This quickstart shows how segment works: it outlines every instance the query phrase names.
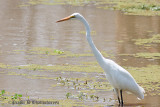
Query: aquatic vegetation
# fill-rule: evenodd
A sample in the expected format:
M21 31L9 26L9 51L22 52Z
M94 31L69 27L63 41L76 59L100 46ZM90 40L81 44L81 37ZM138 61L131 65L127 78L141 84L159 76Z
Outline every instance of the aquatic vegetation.
M76 6L83 6L84 4L91 3L89 2L93 0L77 0L79 1L75 0L68 0L70 1L66 0L28 0L29 1L18 6L22 6L37 5L41 4L46 5L67 5L65 4Z
M54 2L50 0L28 0L28 2L26 3L24 3L18 6L23 6L36 5L42 4L47 5L62 5L66 4L62 2L59 0L55 0L55 2Z
M107 90L111 90L112 88L108 82L107 83L105 78L98 78L102 80L103 81L99 82L98 83L97 78L91 78L87 76L82 78L75 78L51 77L46 76L42 75L30 75L23 73L9 72L8 75L13 75L24 76L28 78L37 79L50 79L57 80L59 84L53 86L55 87L60 86L64 86L69 88L79 90L79 88L82 92L89 93L94 93L98 91L99 90L103 91L102 90L106 91ZM154 88L154 90L158 95L158 93L160 89L159 85L160 81L160 75L159 71L160 67L159 65L149 65L146 67L125 67L133 76L138 83L140 84L145 88L146 92L150 92L151 96L153 92L152 92ZM85 65L71 65L67 66L59 65L55 66L39 65L31 64L33 65L20 66L16 66L6 65L1 63L0 66L0 68L7 69L17 69L18 71L19 67L21 69L35 70L34 69L41 71L60 71L83 72L93 72L102 73L103 71L100 67L95 65L93 68L93 65L97 63L91 62L90 61L89 65L83 66Z
M132 56L137 57L150 59L160 59L160 53L137 53Z
M67 93L66 96L68 100L69 96L71 98L82 100L88 100L99 101L99 96L94 95L92 94L93 95L88 95L88 94L80 91L79 93L74 95L71 93ZM104 99L104 98L103 97L103 99Z
M34 99L37 100L44 100L57 101L59 102L58 106L66 106L66 104L69 106L87 106L86 104L79 100L88 100L92 102L100 100L100 103L102 103L101 101L107 102L108 98L106 99L102 97L95 93L110 91L112 89L111 85L106 81L105 82L106 78L102 78L92 77L94 78L89 77L90 73L99 74L103 72L103 71L99 66L97 62L82 62L81 61L79 65L72 65L68 64L64 65L59 64L55 65L49 65L31 64L34 62L30 61L29 61L27 65L19 65L15 66L2 63L0 63L0 68L2 68L1 72L6 72L8 77L12 77L10 75L17 77L28 78L25 80L36 79L41 79L40 82L43 79L51 79L51 81L54 81L51 86L51 87L48 88L63 88L69 90L64 93L63 96L64 99ZM151 66L141 67L126 67L127 70L131 73L141 86L145 88L147 95L160 95L160 86L160 82L158 77L160 76L158 73L159 65L149 65ZM83 58L87 57L91 57L94 55L90 52L80 53L67 52L62 50L43 47L34 47L28 50L17 50L13 51L18 53L17 54L25 52L29 54L27 57L38 56L42 56L46 58L53 57L53 59L58 57L59 59L63 58L72 57L83 57ZM67 74L70 72L81 72L86 74L88 75L83 77L67 78L62 76L60 77L52 77L47 75L43 75L47 72L52 73L56 72L54 76L58 74L57 71L59 71L61 76L61 72L63 73L67 72ZM0 102L3 103L5 102L8 103L8 101L15 100L23 99L22 94L13 94L9 95L5 91L1 91L0 96ZM160 57L158 53L138 53L132 56L136 57L156 59L159 59ZM152 42L143 39L139 40L141 41L135 40L135 43L141 42L141 45L149 46L151 44L158 44L157 40L159 40L158 36L157 38L152 39ZM26 3L26 7L28 5L46 4L44 5L57 5L52 3L48 4L44 1L50 2L46 0L37 0L37 4L34 4L33 0L29 0L33 3ZM105 57L110 57L113 56L105 52L104 53L102 52ZM44 105L37 105L32 104L28 105L22 105L22 106L46 106ZM1 94L3 98L3 99L7 98L10 100L1 101ZM78 94L72 93L72 91L80 91ZM81 30L80 34L84 34L86 32L82 31ZM93 34L91 34L96 36L96 32L92 31ZM32 73L41 74L39 75L33 75ZM58 3L57 1L57 4L64 4L60 2ZM124 41L116 41L120 43ZM146 6L142 7L145 8L149 8ZM158 10L154 10L155 12L160 10L156 9ZM101 104L101 106L103 105L104 106L106 104ZM22 64L27 64L22 62L21 60ZM38 4L38 1L42 1L40 2ZM147 11L152 11L148 9ZM28 95L28 100L30 99ZM20 104L16 106L21 106ZM9 96L9 98L7 97L5 96ZM113 6L116 5L115 3ZM63 74L66 76L68 75ZM153 37L149 38L150 39ZM16 71L14 72L11 71ZM56 82L55 84L53 83Z
M52 105L53 107L53 105L64 106L67 104L69 106L76 106L81 105L83 106L81 102L78 103L73 100L69 99L63 99L65 100L61 99L38 99L40 98L36 99L29 99L29 97L22 97L22 94L13 93L7 92L5 91L4 93L3 89L1 92L3 92L3 97L1 94L0 96L0 100L1 104L12 104L16 106L29 107L38 107L42 105L43 103L43 107L46 106L48 107L48 105Z
M73 95L73 93L70 93L74 91L68 92L67 92L65 96L66 96L67 99L76 99L83 100L98 101L99 99L103 100L104 98L101 97L96 95L96 94L99 90L100 92L105 91L110 91L112 89L111 85L107 82L103 82L105 81L106 81L106 79L103 81L101 80L101 82L98 82L96 81L101 79L98 79L94 77L87 77L75 78L71 78L57 77L56 79L58 83L56 84L58 85L53 85L54 89L56 87L65 87L71 90L77 91L76 92L77 93L79 94L75 94L75 93L75 91Z
M1 90L1 91L0 95L3 96L5 92L5 90Z
M88 56L93 56L93 53L89 52L90 53L73 53L69 52L65 52L63 53L65 54L58 56L63 58L70 57L88 57L86 56L90 57ZM112 57L112 58L114 57L110 54L105 53L107 52L101 51L101 53L102 53L104 57Z
M92 56L94 55L89 53L83 54L75 54L68 51L63 51L56 49L45 47L34 47L28 51L26 52L33 54L48 55L58 55L60 57L75 57L88 56Z
M32 65L20 66L12 66L12 68L19 69L26 69L35 71L36 70L43 71L48 70L54 72L59 71L63 72L61 71L65 71L80 72L103 72L101 68L98 66L93 66L95 67L91 66L77 65L56 65L50 66L44 65L30 64Z
M89 52L85 53L73 53L69 51L63 51L56 49L45 47L34 47L28 50L15 50L12 52L16 52L18 54L21 52L26 52L32 54L41 55L48 56L52 55L57 56L61 58L72 57L80 57L93 56L93 53ZM101 51L101 53L102 53L104 57L113 57L111 58L115 57L111 54L106 53L105 51Z
M95 62L80 62L84 65L92 65L93 66L98 65L98 62L94 61Z
M0 101L3 102L9 101L12 100L12 101L17 100L15 101L20 100L21 100L22 96L22 94L17 94L16 92L13 96L13 93L6 92L5 90L1 90L0 97Z
M91 31L91 33L90 31L91 35L96 35L96 31ZM83 34L84 34L85 36L86 32L87 31L81 31L78 33Z
M12 66L10 65L5 64L1 63L0 63L0 68L8 68L8 69Z
M54 49L54 53L61 54L65 53L63 52L65 51L55 50Z
M14 96L11 96L13 100L14 99L21 99L22 95L23 94L18 94L16 92Z
M106 83L106 79L103 79L105 80L101 82L97 82L97 78L92 77L92 78L87 77L79 78L75 79L77 78L64 78L60 77L56 79L59 83L56 83L60 85L58 86L65 86L72 89L83 89L80 91L85 92L92 93L99 90L104 91L102 90L107 91L108 91L112 89L111 85L107 82Z
M33 47L33 48L26 52L33 54L38 54L51 55L57 55L62 54L65 52L63 51L51 48L45 47Z
M66 95L67 99L71 96L73 95L71 93L67 93Z
M152 35L152 37L151 38L139 39L135 39L132 41L135 41L135 44L138 45L151 46L150 44L160 43L160 34L155 34L157 35Z
M86 97L86 94L82 92L79 92L79 94L77 96L79 100L84 100L84 97Z
M37 5L66 5L81 6L85 6L83 5L88 4L90 3L95 4L97 8L109 9L116 10L120 10L124 12L125 14L136 15L140 15L151 16L160 15L160 5L159 1L153 0L154 1L149 1L149 2L145 0L133 0L135 1L130 0L126 1L127 0L102 0L104 1L100 0L69 0L70 1L66 0L29 0L19 5L20 7L24 6Z
M130 0L126 1L127 0L115 0L109 1L111 0L104 0L106 1L102 3L107 5L106 6L100 7L98 8L109 9L120 10L124 12L125 14L134 15L140 15L151 16L160 15L160 4L159 2L154 0L155 1L148 1L150 2L143 0L133 0L135 1ZM111 5L108 5L109 4Z
M50 77L45 75L34 75L26 73L22 73L12 72L8 72L7 76L8 75L13 75L18 76L22 76L26 78L33 79L54 79L52 80L56 79L54 77Z
M8 75L13 75L24 76L28 78L37 79L53 79L57 80L60 84L61 85L56 85L53 87L60 86L65 86L74 89L85 89L81 91L87 93L89 92L94 93L95 91L102 90L110 90L113 88L108 84L110 83L103 81L99 82L98 83L96 78L88 78L87 76L83 78L64 78L60 77L54 78L56 77L50 77L42 75L30 75L23 73L9 72ZM59 71L82 72L93 72L102 73L103 71L98 65L97 67L97 63L93 62L85 62L81 65L55 65L51 66L43 65L38 65L34 64L23 66L13 66L1 63L0 64L0 68L7 69L25 69L32 70L34 71L35 69L39 71ZM159 65L150 65L146 67L125 67L133 76L137 82L141 84L147 91L151 91L152 93L152 89L157 90L155 91L159 92L160 78L159 80L160 75L159 71L160 67ZM160 58L160 57L159 53L151 55L148 53L150 55L143 55L144 53L142 55L140 54L136 54L137 56L135 57L141 57L139 56L146 58L156 58L154 59ZM100 80L106 80L105 78L103 79L103 78Z
M140 52L142 53L130 54L120 54L118 55L125 56L130 56L138 58L152 59L160 59L160 53L156 53L144 52ZM123 59L126 60L128 59Z
M159 9L160 7L160 3L159 5L155 4L148 3L144 2L146 3L129 3L131 4L125 3L118 3L120 4L116 7L115 8L115 9L121 10L125 12L125 14L138 15L152 16L153 15L160 15Z
M93 95L99 91L110 91L112 89L111 85L107 82L97 82L97 78L92 77L92 78L87 77L85 78L71 78L57 77L56 80L58 81L57 86L61 86L68 87L70 89L74 90L78 92L78 94L73 94L70 92L66 93L66 97L67 99L69 98L83 100L89 100L89 99L94 101L98 101L100 97L95 95ZM105 98L100 98L103 99Z
M63 58L70 57L80 57L93 56L93 54L91 53L73 53L68 51L67 53L65 50L64 54L59 56L59 57Z
M99 97L94 95L90 95L90 98L94 100L96 99L97 102L99 98Z

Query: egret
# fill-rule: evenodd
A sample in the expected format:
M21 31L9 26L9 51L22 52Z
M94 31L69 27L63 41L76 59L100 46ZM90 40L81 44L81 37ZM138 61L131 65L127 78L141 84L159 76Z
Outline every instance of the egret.
M90 27L88 23L84 17L81 14L77 13L73 13L73 14L69 16L59 20L56 22L60 22L65 21L71 19L77 19L81 21L84 25L86 30L86 37L89 44L93 53L96 58L97 61L104 71L109 82L113 87L117 96L119 102L120 103L118 104L123 106L123 100L122 91L128 91L132 93L138 97L139 99L143 99L144 98L144 94L145 92L143 88L137 84L135 80L129 72L119 65L113 61L109 59L104 58L102 54L100 52L96 47L94 44L90 35ZM120 96L119 94L120 91ZM121 101L120 99L121 96Z

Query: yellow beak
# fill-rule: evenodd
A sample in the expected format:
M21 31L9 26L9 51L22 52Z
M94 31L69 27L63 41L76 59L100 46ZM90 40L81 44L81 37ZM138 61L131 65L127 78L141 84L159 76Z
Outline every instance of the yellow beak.
M60 22L68 20L74 17L75 16L70 16L66 17L55 22Z

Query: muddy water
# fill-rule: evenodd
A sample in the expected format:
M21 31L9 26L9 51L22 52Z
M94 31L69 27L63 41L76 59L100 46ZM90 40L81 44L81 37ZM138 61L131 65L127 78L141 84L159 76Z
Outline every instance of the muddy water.
M85 32L84 26L78 21L72 21L56 24L55 21L76 12L80 13L89 21L92 31L92 37L94 42L99 50L108 54L110 58L114 60L121 65L127 67L145 67L148 65L159 65L160 60L156 59L139 58L131 56L130 54L134 54L142 52L160 53L159 44L154 44L148 47L136 45L134 40L141 38L151 38L153 34L160 34L160 18L157 16L153 17L135 16L128 16L118 11L100 9L91 3L84 6L60 5L48 5L40 4L19 6L28 1L10 0L0 0L0 5L0 63L12 66L11 68L7 67L0 67L0 89L12 93L22 93L24 100L28 95L30 99L46 99L67 100L66 95L68 93L76 94L82 89L72 89L72 86L69 87L61 85L56 85L62 82L56 79L60 77L69 79L76 78L80 79L82 83L86 80L93 77L90 82L98 81L107 83L103 72L89 72L85 71L81 72L60 70L58 72L54 72L54 70L43 69L27 69L23 68L17 69L13 67L20 67L30 65L32 64L49 66L58 65L62 66L67 65L71 65L75 66L80 65L85 62L96 62L94 57L91 55L88 56L84 54L91 54L90 48L86 40L84 30ZM98 89L93 93L89 93L88 96L92 94L99 96L99 101L93 101L92 99L82 100L72 96L70 99L76 103L92 106L96 104L104 106L111 105L117 105L116 97L111 89L107 90L103 89ZM151 93L160 93L159 87L154 91L146 91L145 99L140 101L136 99L135 95L124 93L124 97L125 105L130 106L160 106L160 95L156 94L148 94ZM59 55L53 55L34 53L35 47L42 48L48 48L61 50L65 52L70 52L76 54L82 54L85 56L75 57L59 57ZM97 64L92 66L98 66ZM143 83L139 82L143 86ZM106 101L103 101L105 97Z

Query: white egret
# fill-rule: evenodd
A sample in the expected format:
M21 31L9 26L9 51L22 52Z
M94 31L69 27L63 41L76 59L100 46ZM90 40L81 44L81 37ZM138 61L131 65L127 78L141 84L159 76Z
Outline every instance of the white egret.
M84 17L81 14L77 13L73 13L73 14L58 21L56 22L60 22L65 21L71 19L77 19L81 21L85 26L86 30L86 37L93 53L97 60L99 64L103 69L109 82L113 87L116 93L119 103L119 105L123 105L123 102L122 91L128 91L134 94L139 98L142 99L144 98L144 94L145 92L143 88L138 85L130 73L119 65L117 64L113 61L109 59L104 58L100 52L96 47L93 42L90 35L90 27L88 23ZM119 92L120 90L121 102L119 96Z

